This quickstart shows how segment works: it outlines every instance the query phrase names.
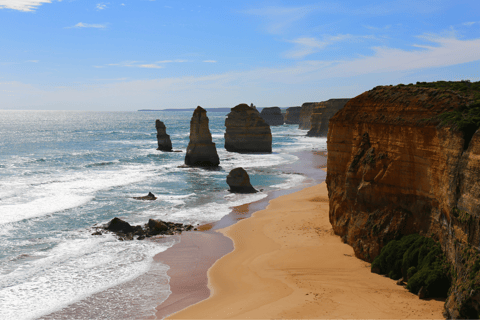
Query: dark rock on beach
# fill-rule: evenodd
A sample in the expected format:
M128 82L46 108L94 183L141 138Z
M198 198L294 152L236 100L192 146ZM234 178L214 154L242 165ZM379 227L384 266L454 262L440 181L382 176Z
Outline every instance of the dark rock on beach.
M199 106L194 111L190 124L190 140L187 149L185 160L185 164L191 166L211 167L218 166L220 162L215 145L212 141L211 134L209 130L209 122L206 110Z
M276 126L283 125L284 123L284 117L279 107L272 107L268 108L263 108L260 114L267 124L271 126Z
M166 151L172 151L172 144L170 138L170 137L166 132L166 128L163 122L157 119L156 121L156 125L157 135L158 146L157 150Z
M157 198L153 193L149 192L147 196L137 197L133 197L133 199L140 200L156 200Z
M226 179L227 183L230 187L229 191L236 193L254 193L259 192L255 189L254 189L250 182L249 176L247 172L243 168L239 167L231 170Z
M225 121L226 130L225 135L225 150L232 152L246 153L253 152L272 152L272 137L270 127L260 115L256 109L245 104L240 104L233 108L232 108Z
M193 229L193 225L185 225L180 223L166 222L159 220L150 219L147 224L133 226L121 219L115 217L105 226L96 228L101 230L98 230L91 235L102 235L101 229L112 232L118 236L119 240L134 240L136 235L138 240L142 240L146 238L158 235L171 235L185 231L189 231Z

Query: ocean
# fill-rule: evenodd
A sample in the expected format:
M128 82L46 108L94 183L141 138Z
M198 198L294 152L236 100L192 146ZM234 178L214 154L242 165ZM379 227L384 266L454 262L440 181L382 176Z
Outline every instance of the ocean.
M69 111L0 111L0 319L54 319L49 314L75 304L77 310L69 315L71 319L121 319L134 314L140 319L153 315L156 306L167 298L170 293L167 274L168 266L153 262L154 255L166 250L178 241L178 236L156 238L140 241L119 241L113 234L92 235L94 226L105 224L116 216L134 224L144 224L151 218L196 225L218 221L230 212L232 207L266 198L268 192L297 188L307 183L308 177L289 168L298 160L298 153L314 150L326 150L326 138L305 137L306 130L299 130L297 125L272 126L273 150L272 154L242 154L228 152L223 148L226 112L208 112L210 130L220 158L220 170L182 167L189 138L190 112L91 112ZM228 193L226 178L229 170L241 166L249 173L252 185L262 192L246 195ZM155 119L164 121L174 149L182 152L157 152ZM132 198L146 195L150 191L159 198L155 201L139 201Z

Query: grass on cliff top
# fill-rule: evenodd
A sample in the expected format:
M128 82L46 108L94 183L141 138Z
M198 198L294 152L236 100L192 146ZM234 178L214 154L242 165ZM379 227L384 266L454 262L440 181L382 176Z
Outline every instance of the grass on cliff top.
M459 94L469 98L473 100L480 100L480 81L475 82L471 82L468 80L463 80L461 81L448 81L426 82L418 82L415 84L407 84L409 85L400 84L397 86L404 86L413 87L411 86L426 88L432 88L442 90L450 90L458 93Z
M449 268L444 255L439 244L430 238L424 237L417 234L405 236L399 240L392 240L382 249L380 255L376 257L372 264L372 269L395 280L402 278L407 279L407 289L417 295L421 287L425 287L426 291L426 297L446 297L451 284L451 276Z

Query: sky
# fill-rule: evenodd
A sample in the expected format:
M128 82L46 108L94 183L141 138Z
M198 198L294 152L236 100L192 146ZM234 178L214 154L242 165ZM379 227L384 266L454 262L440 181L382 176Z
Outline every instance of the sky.
M336 98L351 98L376 86L414 83L418 81L459 80L480 81L480 0L451 0L275 1L213 1L112 0L105 2L83 0L0 0L0 109L27 110L69 110L134 111L140 109L190 108L200 105L205 108L226 107L231 108L240 103L252 103L259 107L287 107Z

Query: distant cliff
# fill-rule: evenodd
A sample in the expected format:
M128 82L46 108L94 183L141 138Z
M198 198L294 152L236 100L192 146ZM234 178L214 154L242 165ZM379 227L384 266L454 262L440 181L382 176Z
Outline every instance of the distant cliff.
M278 107L271 107L267 108L263 108L260 113L260 115L266 123L270 126L276 126L283 125L284 123L284 116L281 111L282 110Z
M285 124L300 124L300 117L301 107L299 106L297 107L290 107L286 109L285 118Z
M319 137L321 136L326 137L328 132L328 124L331 117L347 103L349 99L330 99L323 102L317 103L314 107L310 118L311 128L308 132L306 136L315 137Z
M311 130L311 123L310 121L311 117L314 108L318 103L316 102L307 102L302 104L300 111L299 118L299 129Z
M387 242L408 234L419 233L439 241L453 267L453 283L445 307L445 316L455 318L478 318L480 311L480 129L480 83L458 82L438 82L407 85L377 87L352 99L330 119L328 134L328 162L327 181L330 209L330 219L335 233L354 248L356 256L371 262Z

